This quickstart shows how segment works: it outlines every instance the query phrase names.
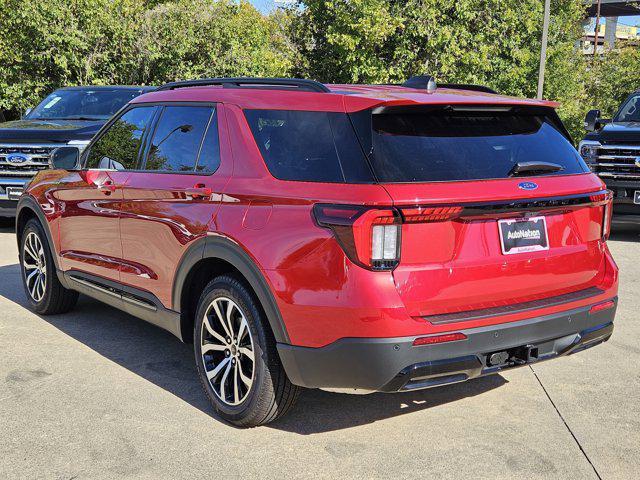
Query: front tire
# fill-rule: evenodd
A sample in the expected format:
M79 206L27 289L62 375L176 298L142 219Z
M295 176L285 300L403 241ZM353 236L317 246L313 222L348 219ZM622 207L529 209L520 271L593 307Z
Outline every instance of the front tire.
M285 414L293 405L299 394L300 388L290 383L280 362L274 339L266 318L251 291L236 276L224 275L212 280L205 288L199 300L194 327L194 342L195 358L199 376L204 389L219 416L238 427L252 427L268 423Z
M20 263L24 289L27 299L32 310L42 315L46 315L66 313L74 307L78 298L78 292L66 289L59 281L53 259L52 252L41 224L35 219L31 219L26 224L22 232L20 248Z

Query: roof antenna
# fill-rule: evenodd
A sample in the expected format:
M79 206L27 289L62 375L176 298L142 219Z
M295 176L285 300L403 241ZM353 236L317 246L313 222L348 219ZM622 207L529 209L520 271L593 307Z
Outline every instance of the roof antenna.
M402 86L409 88L412 88L426 90L430 93L434 92L436 90L437 86L436 82L433 76L427 75L422 75L418 76L413 76L403 83Z

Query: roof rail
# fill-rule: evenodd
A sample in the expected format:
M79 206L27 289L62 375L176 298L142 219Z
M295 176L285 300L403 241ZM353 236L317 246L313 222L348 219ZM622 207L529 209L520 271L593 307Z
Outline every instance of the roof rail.
M439 84L438 87L443 88L452 89L456 89L474 91L493 94L498 94L498 92L488 87L480 85L468 84Z
M292 78L269 78L247 77L236 77L234 78L208 78L174 82L168 83L157 88L157 91L170 90L182 88L219 85L225 88L257 88L281 90L294 90L323 93L329 93L330 89L323 84L313 80Z

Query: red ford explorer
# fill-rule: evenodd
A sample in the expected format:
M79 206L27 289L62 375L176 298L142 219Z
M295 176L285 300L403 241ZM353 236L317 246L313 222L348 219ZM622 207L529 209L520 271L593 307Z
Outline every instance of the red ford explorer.
M612 334L619 274L607 246L612 197L579 156L551 103L500 96L481 86L455 85L438 86L426 75L398 86L330 85L299 79L210 79L173 83L134 99L104 127L81 155L72 147L61 147L53 155L54 170L39 173L20 200L17 231L25 292L33 309L40 314L62 313L74 307L79 291L159 326L194 344L195 359L203 388L221 417L238 426L253 426L276 420L292 406L301 387L369 391L400 392L454 383L583 350L607 340Z

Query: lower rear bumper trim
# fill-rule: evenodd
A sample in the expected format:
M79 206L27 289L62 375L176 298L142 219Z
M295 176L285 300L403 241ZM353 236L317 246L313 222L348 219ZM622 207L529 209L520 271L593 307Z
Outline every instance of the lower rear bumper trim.
M608 340L612 333L617 301L616 297L614 307L594 313L589 312L590 306L526 320L464 330L460 330L468 339L413 348L414 337L384 338L355 338L343 339L321 348L310 348L278 343L278 350L285 370L294 384L311 388L346 389L392 392L412 390L459 382L528 364L578 352ZM498 365L491 365L487 359L494 352L507 352L508 360Z

